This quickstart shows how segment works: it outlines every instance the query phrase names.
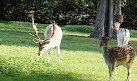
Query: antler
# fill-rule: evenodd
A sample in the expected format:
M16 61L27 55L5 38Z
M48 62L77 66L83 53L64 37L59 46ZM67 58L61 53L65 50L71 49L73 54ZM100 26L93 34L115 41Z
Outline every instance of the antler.
M37 44L38 42L35 41L35 39L33 39L33 42ZM38 41L38 40L37 39L37 41Z
M34 35L30 33L30 35L34 36L38 38L40 41L40 37L38 35L38 31L35 24L34 23L34 16L32 14L32 25L35 32L35 35Z

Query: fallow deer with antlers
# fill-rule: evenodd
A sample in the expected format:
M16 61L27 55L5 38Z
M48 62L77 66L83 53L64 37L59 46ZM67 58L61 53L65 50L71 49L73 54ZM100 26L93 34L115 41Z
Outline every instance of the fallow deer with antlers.
M35 32L35 35L32 35L36 37L37 38L33 39L34 43L38 44L39 51L38 52L38 56L41 56L47 49L47 54L48 62L50 62L50 56L49 58L50 54L50 49L56 47L57 61L60 62L60 46L63 34L62 35L62 30L61 29L55 22L47 26L44 34L45 38L44 40L41 40L39 36L38 35L38 31L35 24L34 23L34 18L32 15L32 25Z

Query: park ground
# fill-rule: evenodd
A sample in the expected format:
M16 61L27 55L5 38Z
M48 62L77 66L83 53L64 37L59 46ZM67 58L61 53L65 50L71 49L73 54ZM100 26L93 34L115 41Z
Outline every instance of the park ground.
M61 45L61 63L57 62L56 54L56 50L54 49L51 50L51 54L50 59L51 63L47 63L46 52L41 56L42 57L37 56L38 51L37 44L34 44L32 40L34 37L30 36L29 33L34 33L33 29L32 28L31 23L27 22L11 21L0 21L0 81L108 81L109 76L108 71L108 69L105 63L101 52L101 48L99 46L99 42L98 38L88 38L88 35L91 33L88 31L92 31L94 27L93 26L81 25L65 25L61 26L61 27L63 31L63 37ZM126 80L127 72L126 68L122 66L116 68L112 76L112 81L124 81ZM131 39L130 37L129 45L135 48L136 52L137 50L137 31L135 30L130 30L131 34ZM134 61L132 68L132 81L137 81L137 57ZM43 32L44 32L47 25L48 24L38 24L37 27L39 30L39 34L42 40L44 37ZM109 47L115 46L117 45L117 41L113 39L112 38L109 42Z

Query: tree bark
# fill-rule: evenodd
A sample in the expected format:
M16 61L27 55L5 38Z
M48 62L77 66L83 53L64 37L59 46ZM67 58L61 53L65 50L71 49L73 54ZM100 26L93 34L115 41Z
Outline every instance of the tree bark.
M123 15L121 13L121 0L114 0L114 12L113 10L114 14L113 22L114 20L113 27L113 32L114 30L113 35L116 35L118 30L119 30L119 28L123 21Z
M105 36L112 37L113 35L113 0L107 0L107 6L108 4L107 10L109 10L105 12L108 13L106 16L108 19L105 20L108 20L106 23L105 29L106 28L105 30L106 34Z
M119 26L119 22L121 25L121 22L123 22L122 18L123 16L121 14L121 0L97 0L97 13L96 18L94 31L92 32L91 33L89 37L98 37L100 35L105 35L109 37L112 37L113 35L113 33L114 29L118 30L120 25Z
M105 7L106 3L106 0L97 0L97 11L95 23L95 27L93 33L91 33L89 37L98 37L100 35L104 35L104 31L103 33L104 29L105 15L106 9L106 5Z

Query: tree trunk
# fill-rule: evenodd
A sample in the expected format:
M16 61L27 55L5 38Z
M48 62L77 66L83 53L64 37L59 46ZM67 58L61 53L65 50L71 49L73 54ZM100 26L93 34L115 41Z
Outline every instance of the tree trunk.
M96 16L95 27L93 33L91 33L89 37L98 37L100 35L104 35L104 31L103 33L104 29L105 16L106 6L106 0L97 0L97 12Z
M97 0L97 13L96 18L94 31L92 32L91 33L89 37L98 37L100 35L105 35L109 37L112 37L113 35L114 28L115 29L119 29L119 27L120 25L117 26L118 21L119 22L121 23L121 21L123 22L121 17L123 17L121 14L121 0ZM116 17L118 16L119 18Z
M113 32L114 30L113 35L116 35L118 30L119 30L119 28L123 21L123 17L121 13L121 0L114 0L114 15L113 22L114 20L113 28Z
M115 0L107 0L107 5L109 6L106 7L107 11L106 12L106 17L105 15L106 19L106 23L105 21L106 26L105 27L105 31L104 32L106 33L105 36L112 37L113 35L113 1Z

